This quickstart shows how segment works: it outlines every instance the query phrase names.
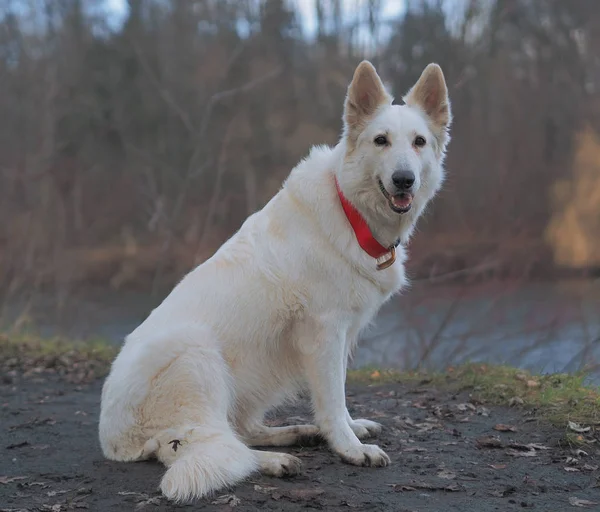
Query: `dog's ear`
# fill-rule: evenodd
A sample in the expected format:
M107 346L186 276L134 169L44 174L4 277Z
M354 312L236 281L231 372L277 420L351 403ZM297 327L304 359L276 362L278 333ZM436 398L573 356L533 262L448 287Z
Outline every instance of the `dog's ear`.
M445 133L451 122L451 111L447 88L444 76L442 70L439 65L432 63L425 68L416 84L412 87L404 98L405 103L410 106L416 106L423 110L433 123L435 129L441 133Z
M387 92L373 65L368 61L364 60L358 66L355 71L351 84L349 85L345 103L344 115L344 119L347 130L351 133L359 133L363 127L367 119L372 116L381 105L392 103L393 99Z

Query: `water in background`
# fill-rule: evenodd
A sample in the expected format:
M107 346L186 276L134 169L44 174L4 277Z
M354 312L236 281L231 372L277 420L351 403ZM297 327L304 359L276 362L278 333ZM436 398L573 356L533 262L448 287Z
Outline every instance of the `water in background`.
M362 337L351 366L373 366L403 369L439 369L469 361L503 363L540 372L576 371L586 367L591 370L593 380L600 383L600 280L551 283L506 283L436 286L418 283L383 307L373 326ZM162 298L127 292L108 292L103 290L79 295L72 295L59 302L55 296L38 296L29 309L29 316L44 336L59 333L80 339L95 337L106 338L117 344L143 320ZM13 301L3 316L5 324L11 324L24 309L24 302ZM56 303L63 303L58 312Z

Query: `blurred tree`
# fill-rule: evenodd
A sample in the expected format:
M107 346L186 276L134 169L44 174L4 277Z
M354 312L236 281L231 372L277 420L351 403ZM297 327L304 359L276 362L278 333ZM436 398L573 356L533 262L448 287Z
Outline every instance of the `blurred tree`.
M556 237L545 235L549 223L557 227L572 209L566 200L557 201L552 190L576 190L579 198L591 178L581 178L582 140L595 140L590 133L600 128L599 78L600 14L596 0L410 0L394 20L386 16L393 4L388 0L241 0L128 0L121 24L106 0L0 0L0 216L11 221L0 224L0 285L17 288L28 283L110 282L148 284L156 273L171 281L229 236L249 214L264 205L292 168L313 143L336 143L341 127L342 104L354 67L364 56L374 61L399 100L429 61L441 63L448 82L455 118L448 158L449 180L422 226L428 235L417 237L414 247L422 273L463 268L490 257L511 264L513 248L527 240L535 261L549 272ZM307 12L313 8L314 37L307 37ZM577 230L585 239L593 230L581 225Z

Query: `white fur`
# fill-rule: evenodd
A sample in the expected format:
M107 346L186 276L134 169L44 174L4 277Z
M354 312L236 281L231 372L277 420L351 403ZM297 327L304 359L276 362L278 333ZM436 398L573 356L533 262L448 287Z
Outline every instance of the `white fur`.
M411 144L416 133L432 140L440 129L419 105L392 106L389 95L376 96L375 112L366 108L350 119L351 97L366 98L361 92L374 93L379 79L371 65L364 62L356 69L372 81L363 85L357 73L349 89L344 136L334 148L316 147L291 173L280 192L260 211L249 217L238 232L209 259L188 274L136 330L128 336L103 387L99 432L102 449L109 460L132 461L156 457L169 467L160 485L166 497L178 501L201 497L242 480L256 470L275 476L297 473L300 460L287 454L253 450L249 446L289 446L307 437L323 436L332 450L351 464L385 466L390 458L376 445L362 444L359 439L379 433L381 426L368 420L352 420L346 408L344 387L348 357L362 329L372 320L382 304L405 285L405 248L398 246L396 264L379 272L373 259L360 248L341 207L335 186L335 175L346 197L359 209L382 245L390 245L399 238L406 243L416 220L443 181L442 160L447 139L418 150ZM311 392L315 425L269 428L262 423L265 412L304 389ZM377 184L378 177L388 188L393 171L399 167L412 169L416 176L413 209L402 216L392 211ZM387 133L392 145L383 149L372 142L379 132Z

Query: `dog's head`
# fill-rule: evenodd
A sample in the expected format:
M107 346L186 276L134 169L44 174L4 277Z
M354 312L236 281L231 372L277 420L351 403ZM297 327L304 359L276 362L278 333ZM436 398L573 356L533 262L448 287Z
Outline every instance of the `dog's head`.
M356 69L346 97L344 113L344 137L346 149L344 167L339 178L350 199L362 210L386 219L391 222L400 217L403 225L407 221L413 222L440 187L443 180L443 162L446 146L449 140L448 130L451 120L450 106L446 84L441 68L435 64L428 64L417 82L403 99L406 105L392 105L393 99L384 86L372 64L364 60Z

